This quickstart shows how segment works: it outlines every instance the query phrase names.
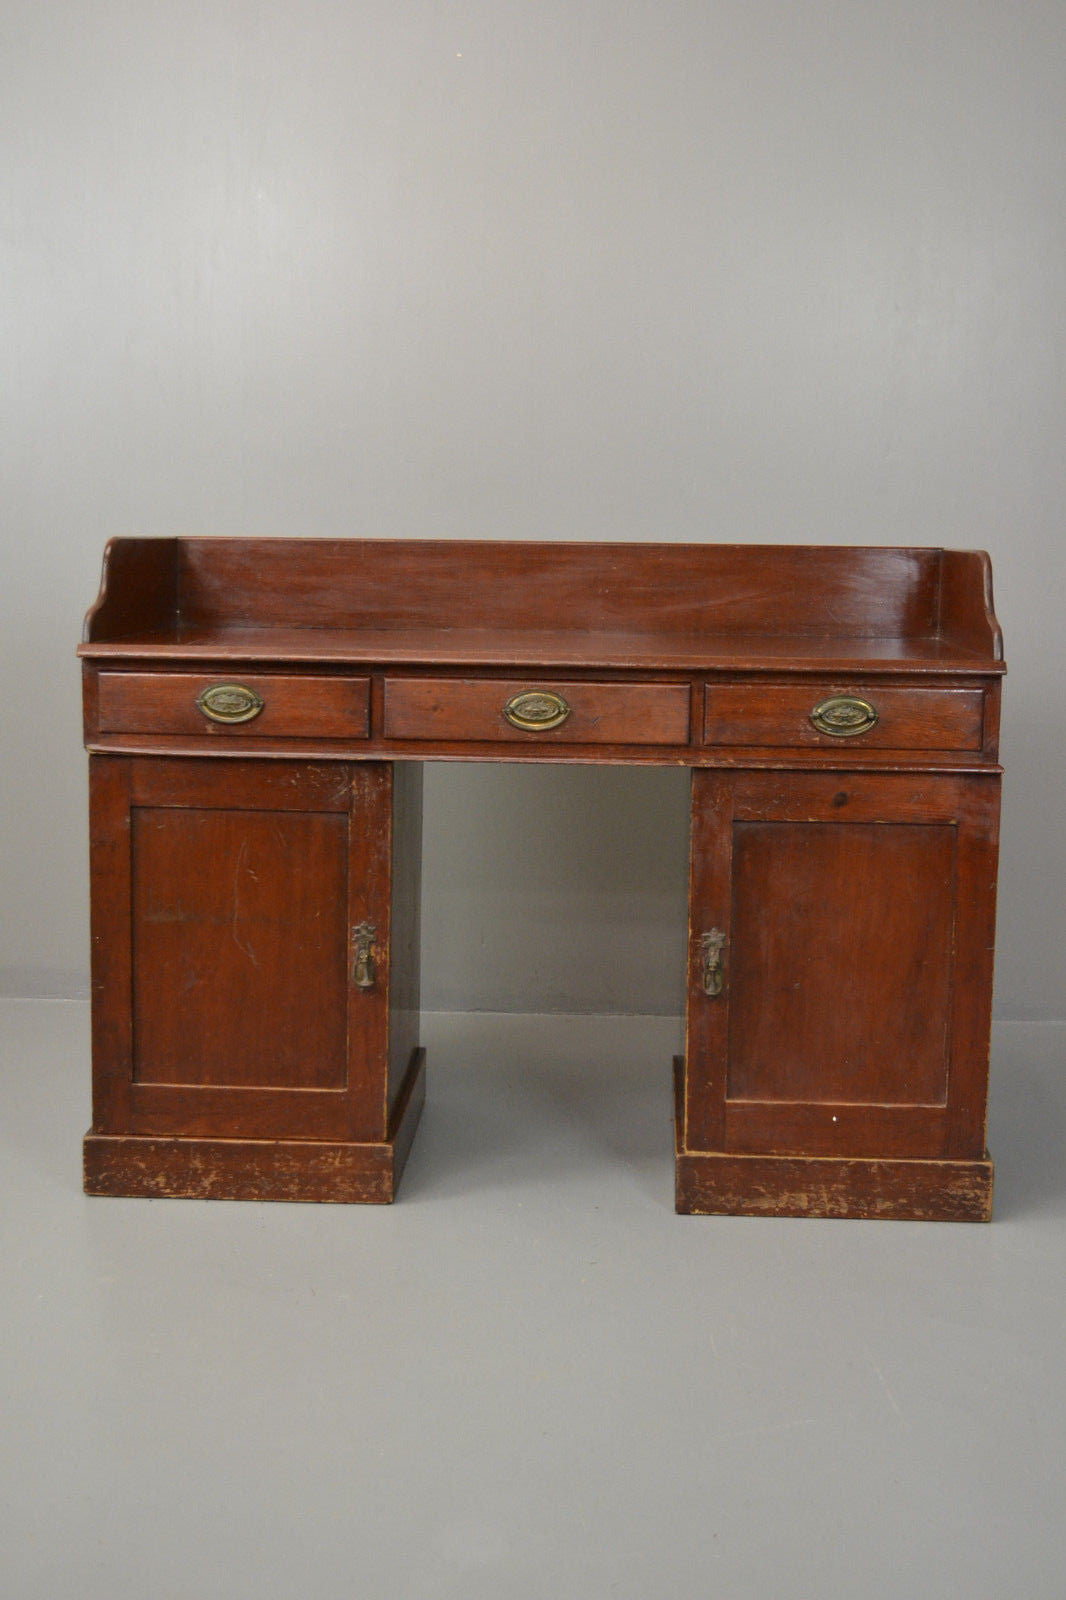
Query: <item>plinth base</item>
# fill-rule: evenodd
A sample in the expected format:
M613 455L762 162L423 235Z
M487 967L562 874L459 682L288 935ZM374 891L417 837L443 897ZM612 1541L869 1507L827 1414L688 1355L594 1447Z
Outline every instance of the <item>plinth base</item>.
M309 1140L259 1140L87 1135L84 1142L84 1187L87 1194L147 1198L179 1197L209 1199L354 1203L388 1203L393 1202L425 1100L425 1051L419 1048L413 1055L393 1117L389 1138L381 1143L322 1142Z
M976 1160L821 1157L794 1155L751 1155L687 1150L683 1144L682 1092L684 1063L675 1057L676 1209L679 1213L807 1217L988 1222L991 1218L994 1168L989 1156Z

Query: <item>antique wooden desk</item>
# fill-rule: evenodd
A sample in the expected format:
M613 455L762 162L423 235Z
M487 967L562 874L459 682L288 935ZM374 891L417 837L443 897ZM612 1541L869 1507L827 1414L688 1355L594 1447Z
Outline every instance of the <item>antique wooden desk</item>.
M114 540L82 643L86 745L91 753L93 1124L85 1143L85 1189L94 1194L348 1201L391 1201L424 1103L424 1057L419 1045L420 764L426 759L659 763L693 769L686 1056L675 1062L677 1210L978 1220L989 1217L993 1179L985 1138L1000 774L996 753L1003 658L986 555L930 549L204 539Z

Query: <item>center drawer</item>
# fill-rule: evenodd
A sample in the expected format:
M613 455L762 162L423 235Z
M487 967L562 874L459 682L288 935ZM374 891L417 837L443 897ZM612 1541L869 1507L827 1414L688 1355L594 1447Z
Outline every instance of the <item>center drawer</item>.
M266 674L203 674L179 672L103 672L99 674L99 732L104 733L146 733L256 738L367 738L369 731L369 677Z
M644 745L688 744L690 693L687 683L605 683L526 679L391 678L384 683L384 736L388 739L486 741Z

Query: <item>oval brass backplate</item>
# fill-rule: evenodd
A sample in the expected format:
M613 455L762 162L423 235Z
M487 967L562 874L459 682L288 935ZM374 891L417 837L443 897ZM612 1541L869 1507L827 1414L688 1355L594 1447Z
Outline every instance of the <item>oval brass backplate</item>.
M509 699L503 709L504 716L514 726L525 731L544 732L559 726L570 716L571 708L564 698L553 691L538 690L520 692Z
M810 714L810 721L819 732L836 737L851 737L867 732L875 725L878 719L878 712L870 703L855 697L838 696L829 698L818 704Z
M243 685L231 683L220 683L208 687L197 698L196 704L202 713L212 721L224 724L236 724L250 721L260 714L264 706L264 700L252 689Z

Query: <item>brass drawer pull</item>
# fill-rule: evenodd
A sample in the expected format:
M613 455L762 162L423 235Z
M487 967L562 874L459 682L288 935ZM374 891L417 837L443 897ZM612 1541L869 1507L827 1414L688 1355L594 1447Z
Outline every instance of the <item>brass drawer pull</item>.
M539 690L521 692L509 698L503 709L504 716L512 725L522 730L540 732L560 726L570 715L571 707L563 697L552 691Z
M716 927L701 936L702 960L701 986L704 994L711 998L716 998L721 995L724 985L723 952L726 940L725 934Z
M221 683L207 687L197 698L196 703L200 711L213 722L224 724L237 724L251 721L260 714L264 707L264 700L252 689L243 685L231 683Z
M878 722L878 712L869 702L853 697L838 696L829 698L819 703L810 714L810 721L819 732L837 737L852 737L869 731Z
M376 927L367 921L352 928L353 952L352 980L355 987L365 990L373 989L375 982L375 966L373 952L373 943L376 933Z

